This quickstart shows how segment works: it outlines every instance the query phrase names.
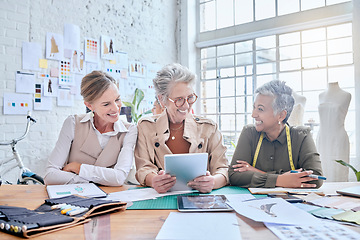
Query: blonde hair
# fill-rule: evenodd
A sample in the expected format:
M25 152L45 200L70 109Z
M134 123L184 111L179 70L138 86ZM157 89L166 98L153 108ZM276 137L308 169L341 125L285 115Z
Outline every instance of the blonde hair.
M94 71L84 76L81 82L81 94L85 102L87 102L91 103L95 101L97 99L102 96L102 95L109 87L112 83L116 85L116 80L109 75L101 71Z

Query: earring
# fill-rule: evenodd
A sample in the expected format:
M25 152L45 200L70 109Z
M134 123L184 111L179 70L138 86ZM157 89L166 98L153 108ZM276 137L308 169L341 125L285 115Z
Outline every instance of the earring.
M278 124L280 125L281 123L279 120Z

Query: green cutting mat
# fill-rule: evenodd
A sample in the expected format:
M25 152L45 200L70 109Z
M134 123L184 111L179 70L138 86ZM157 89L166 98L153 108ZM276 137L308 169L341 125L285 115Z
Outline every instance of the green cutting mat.
M177 209L177 196L179 195L173 195L169 196L165 196L160 198L140 201L133 202L133 205L127 208L127 209L131 210L135 210L164 209ZM220 195L218 194L250 194L249 190L248 189L235 186L227 186L222 188L214 190L209 194L215 195L214 194ZM199 195L199 193L190 193L188 194L181 194L184 195ZM258 195L255 197L262 197L265 195Z

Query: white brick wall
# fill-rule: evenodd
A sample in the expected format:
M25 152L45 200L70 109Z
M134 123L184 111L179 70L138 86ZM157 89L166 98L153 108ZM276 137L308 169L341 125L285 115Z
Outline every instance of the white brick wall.
M128 52L130 60L137 60L150 63L155 62L161 65L177 61L178 57L177 50L177 41L178 1L174 0L60 0L54 1L44 0L0 0L0 132L0 141L8 140L23 133L25 126L25 116L15 115L3 115L3 92L15 93L15 71L22 70L21 53L22 41L39 42L42 47L43 58L45 58L45 39L47 31L62 34L64 23L70 23L80 26L80 32L81 44L83 44L83 38L87 37L99 39L101 35L113 36L116 40L116 50ZM18 148L23 157L24 164L40 175L44 175L47 159L53 148L64 120L68 115L85 112L82 101L77 100L73 107L56 107L56 98L53 98L53 111L33 111L32 116L37 119L37 123L32 126L29 136L23 141L18 144ZM10 154L10 147L0 146L0 158ZM48 60L49 69L41 71L48 73L50 68L58 66L58 61Z

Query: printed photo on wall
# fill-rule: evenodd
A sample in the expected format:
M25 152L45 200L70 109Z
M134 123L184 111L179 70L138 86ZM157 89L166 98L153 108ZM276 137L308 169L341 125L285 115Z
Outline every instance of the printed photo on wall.
M84 56L83 51L77 50L73 50L71 56L71 67L70 69L72 73L81 74L85 74L84 63Z
M129 71L130 69L129 75L133 77L146 77L146 71L145 67L141 62L137 61L129 61Z
M59 82L58 78L45 78L43 81L43 87L44 89L43 94L44 96L53 97L57 97L58 93L58 87L59 89L58 80Z
M114 47L114 38L107 36L103 36L105 35L101 36L101 58L104 59L111 60L115 60Z
M63 47L63 36L59 34L48 32L46 36L46 58L48 59L57 60L61 60L63 57L64 50Z
M97 63L98 61L99 49L98 40L96 39L85 38L84 42L85 46L85 61L88 62L92 62Z

